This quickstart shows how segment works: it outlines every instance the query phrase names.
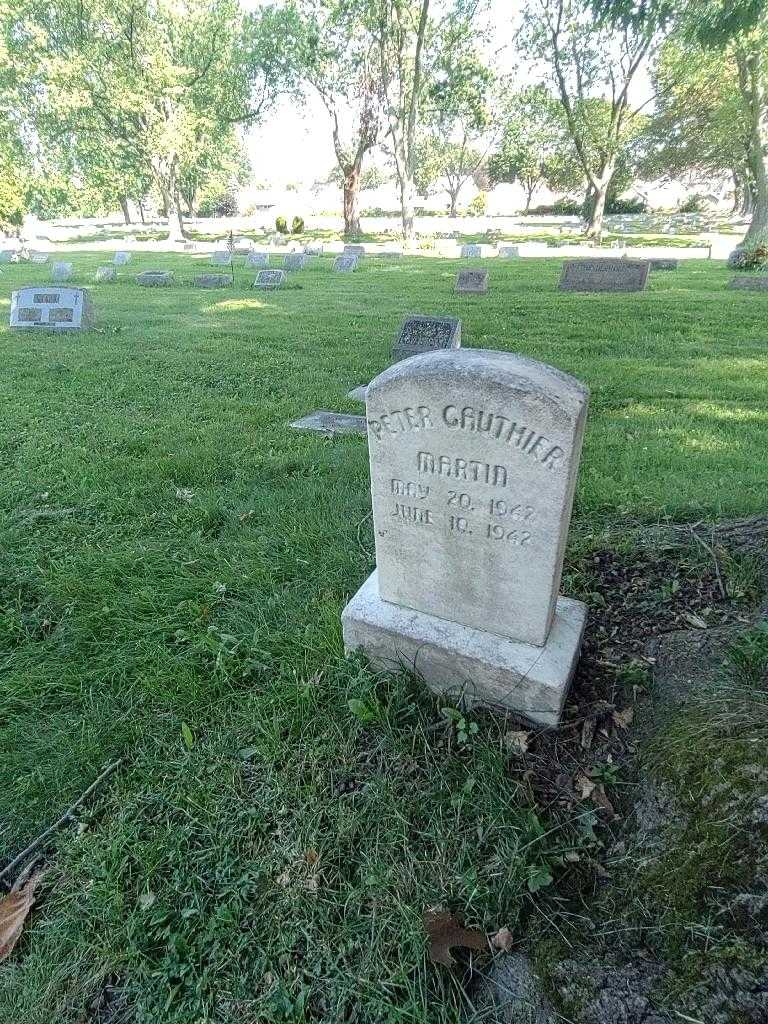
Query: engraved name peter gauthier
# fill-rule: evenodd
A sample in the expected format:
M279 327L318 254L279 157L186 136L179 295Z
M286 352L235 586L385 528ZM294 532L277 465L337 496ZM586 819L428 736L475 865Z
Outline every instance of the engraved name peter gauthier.
M559 470L566 451L537 430L503 415L468 406L461 408L455 405L445 405L436 416L429 407L421 406L392 410L367 420L370 432L377 441L384 441L391 435L401 435L419 431L444 430L445 426L454 431L486 435L539 462L549 471ZM456 458L420 451L418 472L468 479L467 468L479 464Z

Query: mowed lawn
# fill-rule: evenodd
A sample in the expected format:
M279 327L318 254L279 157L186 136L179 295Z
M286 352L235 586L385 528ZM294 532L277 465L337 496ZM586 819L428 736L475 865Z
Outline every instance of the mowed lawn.
M768 508L768 294L728 291L725 266L692 261L673 273L654 272L645 295L559 294L560 260L490 261L490 293L483 298L453 295L454 261L366 258L353 275L333 274L329 258L316 259L276 294L251 290L254 273L237 261L235 288L211 292L191 286L208 261L137 253L115 284L91 284L104 255L74 252L75 283L90 285L98 321L95 331L69 334L10 332L7 326L12 288L49 279L49 267L5 266L0 281L1 501L0 866L44 828L116 757L122 764L77 826L62 831L26 935L0 973L0 1020L13 1024L67 1024L89 1020L151 1022L448 1021L471 1019L460 984L425 961L420 914L441 904L488 931L520 921L543 874L565 852L504 772L504 747L489 725L467 746L444 741L437 704L409 680L375 680L358 660L344 661L339 612L373 567L366 441L292 431L288 422L317 408L360 412L345 393L385 367L397 326L408 312L460 316L463 346L518 351L576 375L590 385L592 399L571 539L572 550L614 524L747 516ZM154 267L177 272L172 289L140 289L133 274ZM112 1018L87 1009L112 998Z

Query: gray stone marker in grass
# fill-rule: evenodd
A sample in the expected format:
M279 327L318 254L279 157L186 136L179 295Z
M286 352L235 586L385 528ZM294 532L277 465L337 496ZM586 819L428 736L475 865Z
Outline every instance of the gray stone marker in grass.
M461 258L482 258L482 250L480 245L476 244L469 244L461 247L460 254Z
M455 285L455 291L459 294L484 294L488 292L489 275L488 271L470 270L462 270L457 275Z
M768 291L768 274L751 274L732 278L728 285L729 289L755 291Z
M416 356L386 369L369 386L367 412L373 515L377 568L341 614L346 650L362 650L376 669L395 670L405 667L420 675L433 690L474 703L506 708L546 726L557 725L579 653L587 610L582 603L558 595L588 402L588 391L578 380L543 364L510 353L460 349Z
M361 244L345 244L343 250L343 256L354 256L358 258L365 256L366 252L365 246Z
M166 287L171 286L174 282L174 272L154 270L155 271L145 271L136 275L136 281L140 286L147 287Z
M99 283L115 282L117 275L116 269L114 265L105 265L97 268L95 275L95 281Z
M632 260L620 258L570 259L564 262L559 287L560 291L589 292L632 292L643 291L646 287L650 266L648 260Z
M24 287L12 293L10 327L23 329L38 328L60 331L86 329L92 325L93 313L87 289L65 286L40 285Z
M113 260L114 266L124 266L128 264L132 258L132 254L127 251L119 251L114 254Z
M32 252L29 257L31 262L38 265L47 263L49 259L48 253L38 252Z
M309 244L305 246L304 251L305 255L310 256L322 256L324 252L324 247L322 243L315 244Z
M399 331L391 352L391 364L415 355L429 352L459 348L461 344L461 320L451 317L436 317L421 315L415 315L406 318ZM348 392L348 397L362 403L366 403L367 385L362 385Z
M55 283L64 282L70 280L73 275L73 264L66 262L54 262L51 266L51 278Z
M647 260L650 265L650 271L671 271L679 269L679 259L675 258L651 258Z
M267 268L269 265L269 253L265 252L259 252L251 251L247 257L247 265L254 268Z
M342 255L337 257L334 263L334 271L346 273L354 272L357 268L358 262L358 257L354 255Z
M216 266L231 266L232 262L232 251L228 250L222 250L214 251L211 255L211 265Z
M499 257L505 259L512 259L519 258L520 256L519 246L499 246L498 253Z
M304 253L289 253L284 256L283 261L283 269L287 272L295 272L304 269L306 261L306 257Z
M461 321L453 317L436 317L420 315L407 317L399 332L392 349L391 359L393 363L417 354L435 351L459 348L461 343Z
M231 286L233 282L232 276L227 274L215 274L207 273L199 275L194 278L194 283L196 287L211 289L227 287Z
M286 282L286 274L284 270L280 269L274 269L270 270L262 270L258 273L252 287L262 290L277 290Z
M312 413L289 424L295 429L320 432L328 435L339 434L356 434L365 435L367 431L366 417L321 410Z

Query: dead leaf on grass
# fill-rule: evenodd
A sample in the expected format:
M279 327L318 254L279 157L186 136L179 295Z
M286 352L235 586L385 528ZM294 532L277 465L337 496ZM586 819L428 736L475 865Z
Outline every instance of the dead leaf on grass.
M504 926L496 934L491 937L491 943L496 949L508 952L514 947L514 938L508 927Z
M616 815L612 804L607 796L603 784L595 785L591 794L591 798L593 802L606 811L613 817Z
M588 718L583 724L580 741L580 744L583 749L590 749L591 747L595 732L596 726L596 722L594 718Z
M683 617L689 624L695 628L704 629L708 628L705 620L696 614L689 612L684 612Z
M615 710L612 714L612 718L615 725L620 729L627 730L632 723L634 716L634 709L630 707L620 710Z
M510 731L505 734L504 741L505 747L508 752L517 755L522 755L526 753L528 749L530 740L530 732L526 731Z
M596 783L583 774L579 774L574 781L574 787L580 798L582 800L589 798L595 789Z
M450 952L452 947L461 947L484 951L488 949L488 942L484 933L476 929L465 929L451 912L428 910L423 913L423 925L429 941L429 957L432 963L440 963L450 967L454 962Z
M4 961L10 954L21 936L26 919L34 903L34 893L42 875L42 871L34 875L17 891L13 891L7 896L0 900L0 962Z

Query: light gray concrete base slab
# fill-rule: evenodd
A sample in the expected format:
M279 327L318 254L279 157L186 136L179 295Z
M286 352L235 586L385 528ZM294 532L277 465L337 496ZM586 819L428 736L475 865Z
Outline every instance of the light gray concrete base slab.
M366 417L328 411L318 410L296 421L291 422L291 427L301 430L315 431L331 435L336 434L356 434L367 435L367 424Z
M553 625L544 647L533 646L383 601L379 595L377 575L374 571L342 612L343 637L347 652L362 651L374 668L386 671L409 670L420 676L432 691L464 700L468 704L511 710L537 724L558 726L566 695L578 660L587 612L584 603L563 597L558 598Z
M368 385L361 385L349 391L347 396L353 400L365 404L367 396Z

